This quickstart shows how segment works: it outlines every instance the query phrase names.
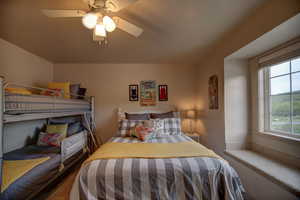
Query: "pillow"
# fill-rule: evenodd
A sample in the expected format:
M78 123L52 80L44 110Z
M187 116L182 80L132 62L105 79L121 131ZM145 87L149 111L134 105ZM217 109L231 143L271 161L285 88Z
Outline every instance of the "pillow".
M64 98L70 98L70 83L68 82L51 82L49 83L48 84L48 88L51 89L60 89L64 92L63 93Z
M165 133L164 126L164 121L160 119L152 119L148 121L153 124L152 125L153 131L156 137L160 137L168 134Z
M130 128L129 132L129 136L132 137L138 138L138 135L136 131L136 126L138 125L135 126Z
M139 124L135 126L135 132L139 139L142 141L150 140L150 139L154 138L153 129L153 128L146 127L146 126L142 124Z
M68 137L80 132L84 130L83 126L82 126L81 122L74 122L76 123L72 123L68 125L67 134Z
M50 124L52 125L47 125L46 128L46 133L53 134L60 134L63 140L67 135L68 124Z
M164 123L164 133L170 135L177 135L181 134L181 122L180 118L165 118L167 119L163 119Z
M26 95L30 95L33 93L27 89L23 88L5 88L5 91L10 93L19 94Z
M78 95L80 87L80 84L71 84L70 87L71 98L73 99L77 99L79 97L75 95Z
M62 97L62 92L61 94L62 89L52 89L52 91L46 90L41 91L40 94L42 95L51 96L55 96Z
M151 113L151 118L153 119L157 119L160 118L158 119L170 118L174 118L175 116L173 111L169 111L171 112L161 113Z
M56 147L60 146L61 141L62 139L62 135L57 133L48 133L40 132L38 139L37 145L40 146L56 146Z
M136 127L140 126L144 126L143 127L151 129L153 132L153 122L150 120L146 120L142 121L138 123L133 127L131 127L129 132L129 136L139 138L138 131L137 133Z
M164 121L160 119L152 119L150 120L145 120L138 123L135 127L141 125L142 125L146 128L147 128L151 129L153 133L152 136L155 137L160 137L166 135L164 129ZM131 128L130 133L131 136L135 137L139 137L138 134L134 128Z
M126 119L131 120L148 120L150 119L150 115L146 113L140 114L135 114L125 113L125 115Z
M79 88L78 93L78 95L81 95L77 98L80 99L84 99L85 93L86 95L86 90L88 89L84 88Z
M122 136L124 137L129 136L131 135L130 130L132 130L131 128L135 127L137 125L142 123L144 121L142 120L130 120L124 119L120 121L119 125L118 136Z

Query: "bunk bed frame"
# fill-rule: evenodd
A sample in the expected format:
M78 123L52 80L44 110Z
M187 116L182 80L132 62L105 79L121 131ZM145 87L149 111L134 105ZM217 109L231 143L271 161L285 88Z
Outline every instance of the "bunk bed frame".
M13 94L5 92L5 88L12 85L17 87L29 89L50 91L51 92L58 92L53 90L28 86L17 85L15 84L6 83L4 77L0 77L0 189L1 191L2 179L3 147L3 141L4 125L7 123L12 123L31 120L46 119L69 116L81 116L85 123L87 131L69 137L63 140L61 146L61 164L59 172L43 187L38 191L36 191L30 195L27 199L31 199L53 182L66 171L85 156L87 151L93 151L99 144L94 135L95 131L94 103L95 103L94 97L81 97L81 99L65 99L61 97L54 96L32 95ZM83 152L78 156L66 167L63 166L64 161L71 157L71 156L79 153L79 148ZM76 94L70 94L73 96L80 96ZM88 143L93 143L91 148ZM78 143L77 141L83 141Z

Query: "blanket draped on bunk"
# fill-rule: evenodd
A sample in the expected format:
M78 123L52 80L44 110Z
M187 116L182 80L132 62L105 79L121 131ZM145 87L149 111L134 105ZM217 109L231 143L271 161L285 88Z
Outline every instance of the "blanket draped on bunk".
M190 157L209 157L223 159L213 152L202 145L198 143L192 141L190 142L168 143L107 143L103 145L86 160L84 164L88 163L94 160L103 159L130 158L167 158Z
M12 183L38 165L50 159L50 157L44 157L42 158L26 160L4 160L3 163L3 168L2 181L1 192L2 192L12 184Z

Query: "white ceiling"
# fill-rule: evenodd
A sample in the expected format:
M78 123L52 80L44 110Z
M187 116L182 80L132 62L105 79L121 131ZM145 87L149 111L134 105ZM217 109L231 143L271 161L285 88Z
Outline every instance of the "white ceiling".
M123 63L195 63L208 47L234 26L239 23L257 7L267 0L145 0L140 0L119 12L117 15L143 28L144 32L139 38L135 38L122 31L117 30L110 34L108 47L104 48L100 47L97 43L92 41L92 32L82 26L80 18L62 19L51 19L46 17L41 14L40 9L86 9L87 7L82 0L1 0L0 7L0 37L50 61L58 63L72 62Z

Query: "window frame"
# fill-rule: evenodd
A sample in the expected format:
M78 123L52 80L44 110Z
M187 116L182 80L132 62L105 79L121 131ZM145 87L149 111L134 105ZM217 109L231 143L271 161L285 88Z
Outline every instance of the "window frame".
M300 73L300 71L298 71L292 72L292 60L294 60L300 58L300 56L294 56L279 62L264 67L263 70L263 84L262 89L264 90L263 95L264 95L263 102L264 111L263 118L263 132L268 133L273 133L294 138L300 138L300 134L297 134L293 132L293 109L292 86L293 88L292 79L292 75L296 73ZM291 132L287 132L276 130L271 129L271 105L272 107L271 100L271 92L270 83L272 78L280 77L288 75L290 79L290 89L289 93L290 99L290 116L291 128ZM279 75L272 77L270 77L270 69L272 66L280 64L285 62L289 62L289 73L287 73Z

